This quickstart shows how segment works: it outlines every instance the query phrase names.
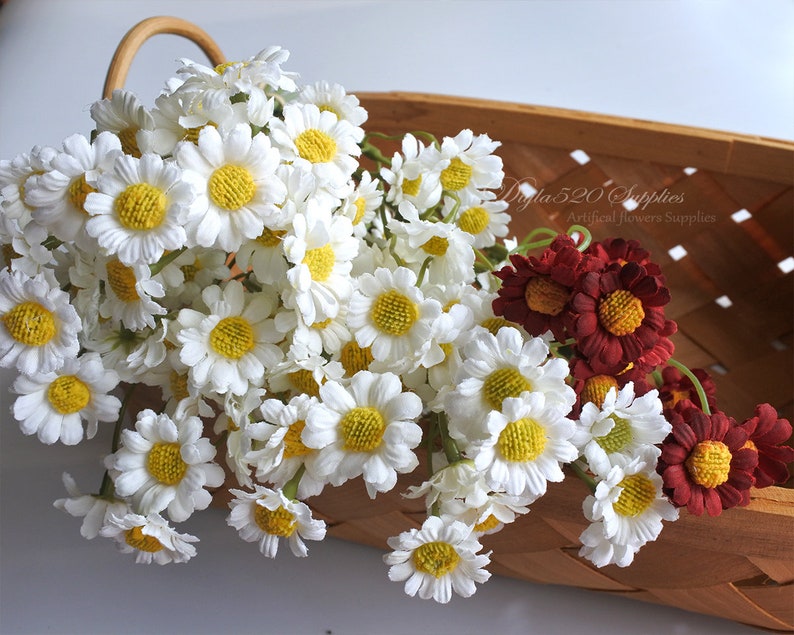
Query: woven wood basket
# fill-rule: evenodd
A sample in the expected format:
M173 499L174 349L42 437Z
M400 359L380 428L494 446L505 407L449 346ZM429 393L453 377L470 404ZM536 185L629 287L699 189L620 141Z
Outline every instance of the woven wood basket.
M663 269L673 294L666 314L677 322L676 358L691 367L709 368L716 381L720 408L740 419L751 415L755 404L768 401L790 420L793 414L792 371L794 276L779 265L794 254L794 143L708 130L549 108L433 95L398 93L356 93L369 114L366 130L395 134L421 129L442 137L469 128L500 141L507 179L503 196L511 201L512 235L521 236L538 225L564 230L574 223L587 225L596 240L614 236L639 239ZM492 553L491 572L530 581L575 586L713 615L775 631L794 632L794 490L782 486L753 491L749 507L729 509L718 518L694 517L683 510L679 522L667 524L658 540L643 547L630 568L606 567L599 570L577 556L579 534L587 526L580 507L587 490L575 477L550 487L547 495L533 505L530 513L482 542ZM424 479L423 467L400 479L395 490L370 501L361 481L351 481L306 502L329 524L329 535L386 549L386 539L419 524L425 519L424 502L405 499L399 493ZM198 44L214 64L226 61L216 44L197 26L175 18L157 17L138 24L121 41L107 75L104 96L122 85L135 53L146 39L161 32L184 36ZM224 491L217 492L217 504L225 503Z

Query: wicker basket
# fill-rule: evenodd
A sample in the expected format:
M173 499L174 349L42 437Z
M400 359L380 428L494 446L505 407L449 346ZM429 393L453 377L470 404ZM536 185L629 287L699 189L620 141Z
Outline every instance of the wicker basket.
M792 418L792 340L794 277L778 265L794 254L794 143L565 110L432 95L356 93L369 113L368 130L389 133L424 130L439 136L470 128L500 141L515 236L539 225L565 230L572 223L586 224L597 240L616 235L639 239L662 267L674 297L666 313L679 324L675 357L689 366L709 368L715 377L721 408L738 417L750 416L756 403L769 401L787 418ZM579 535L586 525L580 506L586 491L575 477L550 487L547 495L531 507L533 511L482 542L492 551L492 572L531 581L576 586L705 613L772 630L794 632L794 490L779 486L753 491L750 506L727 510L719 518L693 517L684 510L679 521L667 525L658 540L645 546L628 569L611 566L599 570L577 556ZM335 537L384 548L388 537L421 524L425 516L424 502L401 497L406 486L422 482L422 466L413 474L403 477L394 490L371 501L360 481L352 481L307 501ZM159 17L141 22L124 37L109 69L104 95L121 86L136 50L147 39L156 33L174 33L195 41L215 64L225 60L209 35L183 20Z

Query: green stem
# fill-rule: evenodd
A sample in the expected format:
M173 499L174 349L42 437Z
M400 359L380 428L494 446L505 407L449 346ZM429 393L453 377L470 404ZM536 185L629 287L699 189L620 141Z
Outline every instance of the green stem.
M687 377L688 377L693 384L697 393L699 401L700 401L701 409L705 414L709 415L711 414L710 409L705 391L700 381L688 367L674 359L670 358L667 363L675 368L676 368Z
M592 240L592 235L590 231L586 228L580 225L571 225L568 230L567 235L570 236L574 233L579 233L582 235L582 239L580 243L577 247L578 250L584 252L590 244Z
M282 490L283 495L288 499L293 501L297 501L297 490L301 479L306 469L305 464L301 464L301 465L293 476L284 486Z
M434 256L428 256L423 262L420 269L417 279L416 286L420 289L426 272Z
M596 484L594 478L590 475L579 465L578 461L574 461L569 464L572 470L577 476L581 480L587 485L591 492L591 493L595 493L596 488Z
M115 425L112 438L111 449L111 453L115 453L119 449L121 432L131 396L136 388L137 384L130 384L123 398L118 418ZM111 499L115 498L114 489L114 485L108 471L106 470L100 487L99 496L103 498L107 498Z
M454 219L458 212L461 205L461 201L459 196L452 192L445 191L445 195L453 199L455 203L450 212L444 217L443 222L446 223L450 223Z
M164 268L171 263L183 253L187 248L183 246L182 248L172 251L160 258L158 262L149 265L150 271L152 276L156 275Z
M446 414L442 413L438 413L438 427L442 440L442 446L446 457L450 465L458 462L462 460L462 456L458 447L454 440L449 434L448 421Z

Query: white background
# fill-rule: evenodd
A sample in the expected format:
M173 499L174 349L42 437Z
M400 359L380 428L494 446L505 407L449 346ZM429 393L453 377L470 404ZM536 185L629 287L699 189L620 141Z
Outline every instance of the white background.
M136 21L154 15L175 15L196 22L216 39L230 60L248 57L271 43L293 51L286 69L300 72L303 80L331 79L353 90L402 90L461 95L554 106L781 138L794 139L794 4L785 0L752 2L598 1L404 1L400 2L191 0L12 0L0 13L0 157L9 158L38 144L58 145L69 133L90 131L89 104L100 96L107 65L120 38ZM47 447L21 434L9 413L12 372L0 373L0 633L294 633L299 634L504 633L721 634L757 632L730 622L584 591L493 578L469 600L455 598L447 607L405 597L400 585L389 582L378 550L332 540L310 545L310 558L297 560L285 551L274 561L267 560L225 525L223 511L213 510L193 516L181 529L200 536L199 556L187 565L138 567L102 538L88 543L78 535L79 521L52 508L51 501L64 495L59 474L69 470L86 491L99 486L101 457L109 446L107 431L75 448ZM180 56L204 61L197 47L178 37L160 36L144 45L127 83L149 106Z

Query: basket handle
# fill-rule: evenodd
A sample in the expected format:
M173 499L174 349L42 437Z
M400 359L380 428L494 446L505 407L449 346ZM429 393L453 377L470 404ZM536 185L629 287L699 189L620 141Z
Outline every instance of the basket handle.
M156 16L145 19L134 26L123 37L115 51L108 69L103 90L103 98L107 99L111 96L114 89L123 87L133 59L143 43L153 36L160 34L171 34L185 37L198 45L212 63L216 65L223 63L226 59L221 50L211 37L203 30L194 24L179 18L167 16Z

